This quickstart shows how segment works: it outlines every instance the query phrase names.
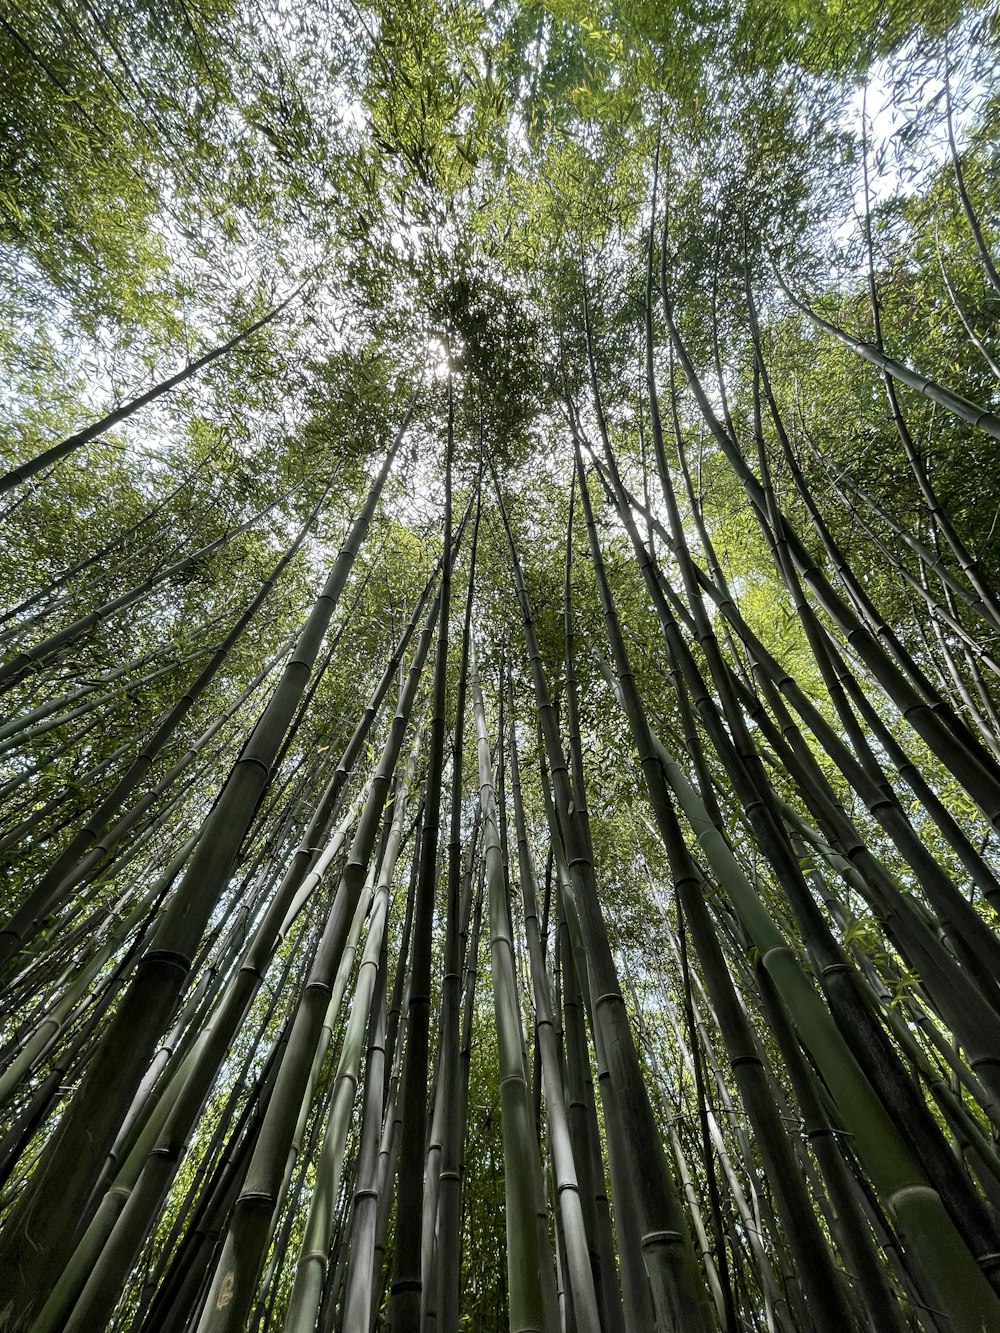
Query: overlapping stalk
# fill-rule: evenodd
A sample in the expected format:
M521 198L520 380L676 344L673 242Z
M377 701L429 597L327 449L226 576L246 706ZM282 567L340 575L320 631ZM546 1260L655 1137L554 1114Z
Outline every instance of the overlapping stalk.
M13 1327L41 1305L66 1262L112 1142L159 1037L184 986L198 941L231 870L271 773L271 766L302 693L306 689L316 656L371 520L409 419L408 413L383 463L366 502L308 618L281 679L231 773L209 818L211 829L201 838L188 868L133 977L75 1095L0 1240L0 1285L7 1294L5 1325Z
M471 662L471 680L476 731L490 934L491 970L498 1044L506 1206L507 1270L510 1287L509 1301L511 1333L549 1333L545 1320L542 1265L552 1265L551 1255L540 1250L536 1225L536 1201L541 1187L540 1172L521 1038L521 1025L509 911L502 867L499 825L484 704L474 650Z

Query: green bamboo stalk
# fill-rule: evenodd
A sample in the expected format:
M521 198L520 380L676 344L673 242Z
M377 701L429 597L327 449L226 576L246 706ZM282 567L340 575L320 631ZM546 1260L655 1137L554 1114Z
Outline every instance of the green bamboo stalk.
M232 649L239 641L300 548L319 513L326 496L325 491L288 549L278 561L258 591L214 651L210 660L169 711L117 783L48 869L30 896L0 933L0 965L25 941L29 920L37 920L51 911L53 901L79 883L79 878L71 873L114 816L138 788L160 752L176 732L185 717L222 668Z
M182 1333L194 1308L215 1243L234 1200L273 1088L276 1068L287 1033L287 1025L283 1024L276 1039L271 1045L259 1077L254 1080L228 1140L218 1154L203 1189L197 1192L197 1180L188 1194L184 1204L191 1208L191 1220L167 1267L165 1261L170 1255L169 1241L164 1247L160 1271L151 1273L145 1282L132 1326L147 1333ZM227 1119L236 1099L230 1096L227 1106ZM269 1021L273 1006L269 1005L266 1016ZM179 1236L182 1228L175 1225L174 1231Z
M762 1219L759 1180L741 1142L739 1151L744 1158L746 1189L743 1184L714 1111L706 1106L705 1122L712 1149L718 1158L736 1214L740 1220L763 1305L765 1323L769 1333L790 1333L794 1326L792 1311L767 1245ZM677 1018L668 1006L666 1013L673 1036L692 1081L694 1081L695 1057ZM664 1078L657 1057L651 1051L650 1060L662 1082Z
M865 879L877 894L881 892L880 909L885 914L889 903L896 904L909 948L916 951L921 967L934 970L940 994L949 1006L949 1015L978 1046L978 1039L963 1010L964 998L970 995L967 979L953 969L948 969L936 948L917 932L906 902L867 848L833 798L824 802L826 814L843 832L839 836L853 861L866 866ZM792 677L780 667L746 627L728 599L722 601L710 581L702 579L698 586L714 594L757 660L767 664L766 671L793 700L796 708L855 786L864 791L872 791L862 769L816 707L806 698ZM799 786L803 797L810 806L826 784L826 780L804 743L799 742L797 758L811 770L812 781ZM638 542L633 525L630 529L650 589L665 625L671 622L656 577L651 576L648 555ZM806 895L801 894L797 868L775 842L788 872L788 887L794 889L793 905L814 912ZM882 794L872 793L870 805L896 828ZM725 735L717 726L715 733L717 744L728 745ZM920 864L927 855L922 849L912 848ZM735 782L740 780L739 769L729 768ZM629 522L627 508L619 507L627 526ZM982 1001L978 996L972 1002L974 1012ZM614 472L618 494L625 494ZM753 716L757 702L754 698L748 712ZM732 682L738 693L743 689L734 677ZM951 993L957 986L962 989L963 997ZM988 1050L982 1050L983 1059L992 1060ZM743 798L749 813L751 796ZM771 688L764 676L761 681L765 689ZM688 671L695 678L698 673L689 666ZM766 729L769 724L761 717L760 722ZM745 690L745 699L753 699ZM713 720L709 709L709 723Z
M885 1333L905 1333L906 1325L898 1299L891 1287L887 1270L875 1248L868 1223L858 1206L845 1159L840 1149L837 1130L831 1125L815 1086L815 1075L803 1056L788 1018L765 969L757 968L759 991L769 1026L779 1045L803 1118L804 1130L820 1165L835 1213L836 1238L863 1303L871 1327Z
M184 558L169 565L162 565L138 584L106 602L49 637L18 653L0 665L0 691L7 691L22 681L57 652L77 642L85 633L113 615L143 599L164 582L178 576L202 563L208 556L251 528L287 498L289 490L255 513L248 519L227 529L219 536Z
M423 1199L427 1120L429 1024L432 940L445 749L446 701L452 567L452 474L454 443L454 405L452 383L449 374L444 515L444 563L442 575L441 608L433 680L431 720L419 870L415 893L412 933L411 986L406 1013L406 1058L402 1098L404 1114L400 1150L394 1268L390 1299L390 1317L395 1333L421 1333Z
M558 945L562 970L565 1050L565 1084L568 1120L591 1244L591 1260L605 1333L625 1333L626 1322L619 1285L609 1201L606 1195L595 1100L586 1041L584 1002L578 978L566 912L570 893L568 872L556 856L556 867L559 895ZM643 1284L648 1305L648 1283L643 1272ZM627 1273L627 1256L623 1253L623 1270ZM634 1304L630 1296L630 1311Z
M567 814L575 805L548 690L512 533L497 490L512 557L515 590L521 610L538 709L569 865L584 938L594 1004L593 1018L608 1064L608 1084L619 1106L626 1150L636 1185L638 1213L642 1228L642 1252L653 1293L655 1314L665 1333L702 1327L707 1298L699 1288L687 1226L663 1153L659 1133L642 1075L601 911L594 869Z
M604 566L580 454L577 450L577 474L595 572L621 690L621 703L627 715L659 830L669 857L680 909L691 927L729 1057L780 1211L788 1244L792 1247L795 1269L808 1299L810 1314L817 1329L827 1333L851 1327L853 1323L809 1199L804 1190L785 1134L770 1097L762 1063L751 1028L728 971L703 899L704 885L687 850L665 784L642 703L638 695Z
M13 1326L40 1307L68 1259L87 1200L103 1168L104 1159L188 974L192 955L231 869L271 774L270 767L312 671L312 667L360 545L365 536L409 419L408 412L360 514L306 623L285 672L232 771L208 820L212 836L203 836L118 1009L81 1084L44 1151L43 1158L11 1214L0 1242L0 1289L7 1293L6 1313L0 1311L0 1328Z
M262 982L276 942L284 937L286 930L275 933L276 913L273 900L228 981L217 1008L204 1023L177 1021L175 1032L186 1026L194 1039L188 1050L180 1049L170 1064L172 1042L163 1043L145 1082L152 1094L158 1071L163 1071L156 1106L167 1096L171 1108L166 1116L154 1111L156 1130L150 1147L149 1118L137 1139L129 1143L127 1121L112 1156L122 1158L117 1176L38 1323L38 1333L58 1327L85 1330L107 1319L182 1160L197 1119L237 1027ZM313 885L314 890L345 843L356 816L352 809L324 848Z
M887 651L830 584L784 516L785 541L796 566L835 625L849 641L883 691L937 757L965 787L992 824L994 815L1000 820L1000 776L995 761L954 714L936 712L917 688L901 674ZM674 321L672 306L665 281L661 282L664 314L670 337L707 425L745 490L757 514L766 518L769 509L761 485L749 468L738 445L717 419Z
M890 377L908 386L973 426L1000 440L1000 418L885 354L879 348L856 337L832 322L819 315L792 294L780 274L776 274L779 285L793 306L819 327Z
M605 1038L595 1016L589 962L577 904L576 887L568 867L559 820L544 763L539 768L559 892L560 909L569 946L564 954L568 987L566 1010L567 1029L571 1036L571 1056L575 1054L577 1071L573 1102L583 1106L583 1122L578 1128L589 1137L594 1182L602 1181L604 1172L583 1014L587 1017L593 1038L596 1072L603 1116L614 1213L615 1238L612 1242L603 1189L594 1189L602 1273L614 1274L616 1249L620 1260L621 1310L611 1292L611 1319L623 1319L626 1328L651 1326L654 1319L651 1289L643 1253L641 1220L633 1206L637 1185L622 1125L622 1113L612 1085ZM571 823L588 862L593 862L579 732L574 713L575 670L572 632L566 631L566 695L571 753L574 807L564 824Z
M16 605L0 614L0 626L6 625L10 621L24 615L39 601L52 596L81 573L123 546L142 528L168 507L210 461L206 459L197 464L176 487L145 511L137 521L126 528L91 554L70 567ZM18 632L22 625L16 625L0 632L0 641L5 641L9 636ZM31 624L36 623L36 617L32 616L26 623ZM48 613L47 609L41 613L41 619ZM149 548L143 545L140 552Z
M834 1093L845 1124L854 1135L859 1156L906 1238L920 1259L956 1327L982 1333L983 1329L1000 1329L1000 1305L911 1152L857 1064L824 1005L723 838L713 824L680 768L659 746L656 757L696 837L780 995L803 1042Z
M996 1077L989 1053L1000 1040L1000 1030L990 1033L997 1021L996 1008L1000 1002L989 968L980 966L979 955L1000 966L1000 944L927 850L910 825L844 694L843 678L850 675L835 646L826 642L821 627L802 595L794 568L786 553L783 524L775 503L765 458L761 450L762 488L767 501L776 561L797 610L831 698L858 757L856 765L833 735L827 737L827 751L839 757L839 765L917 875L965 971L951 967L935 934L917 929L912 914L906 910L906 902L885 885L882 901L877 904L887 918L896 902L896 929L901 947L909 952L910 960L934 987L944 1014L968 1041L995 1096L1000 1092L1000 1078ZM978 982L978 992L969 984L964 971ZM952 990L961 992L951 1004ZM855 693L862 692L854 681Z
M66 692L54 694L43 703L0 726L0 753L8 753L49 730L81 715L79 710L96 707L126 695L129 687L125 685L107 690L103 695L98 693L100 689L170 653L176 645L168 643L158 645L149 651L108 671L89 676ZM184 663L194 660L206 650L201 649L185 656ZM167 669L174 669L182 664L180 659L173 659L167 665ZM217 622L214 618L202 628L207 634ZM53 717L61 709L65 710L56 721ZM46 722L44 729L36 726L40 722ZM151 675L141 680L156 678Z
M292 1027L289 1044L278 1075L278 1089L269 1106L262 1131L230 1223L198 1327L200 1333L222 1333L241 1328L252 1303L280 1193L282 1176L336 973L347 941L351 920L358 905L384 805L420 680L441 598L437 599L421 637L365 805L346 865Z
M513 710L513 691L508 673L507 686L511 706L510 751L511 779L521 893L535 1011L536 1038L540 1053L556 1191L565 1250L574 1321L579 1333L601 1333L601 1324L589 1246L568 1119L546 967L538 920L536 880L528 843L520 781Z
M154 743L149 744L79 831L66 851L43 877L0 932L0 959L9 963L45 924L47 918L64 906L72 892L88 879L104 858L190 767L227 723L231 721L268 677L291 646L288 640L237 697L183 753L164 775L150 788L94 843L97 832L120 804L119 797L124 789L136 790L142 775L132 775L132 769L144 766L145 755ZM67 854L74 845L83 853L78 859Z
M369 1026L368 1043L363 1081L363 1102L357 1180L352 1204L351 1249L343 1306L342 1327L367 1330L371 1322L374 1256L376 1241L378 1202L378 1168L383 1098L385 1087L386 988L388 971L387 932L383 931Z
M369 919L365 946L355 983L351 1012L341 1048L320 1154L316 1164L313 1194L306 1220L292 1289L283 1326L286 1333L313 1333L322 1300L334 1206L340 1186L346 1142L351 1122L364 1041L369 1025L389 905L389 889L402 841L408 790L415 774L421 740L419 731L408 764L396 791L391 826L378 873Z
M402 1110L400 1099L402 1069L405 1056L405 1026L401 1027L400 1019L408 1004L410 984L410 948L412 937L412 921L419 870L423 801L417 815L415 843L409 878L405 916L390 1004L387 1012L384 1097L375 1172L374 1241L371 1253L359 1255L357 1259L369 1269L366 1280L370 1294L370 1304L367 1323L361 1322L358 1327L374 1333L389 1277L386 1267L387 1242L402 1127Z
M437 1172L436 1238L438 1258L435 1298L437 1327L443 1333L457 1333L460 1297L460 1266L454 1259L460 1248L461 1207L460 1140L465 1127L457 1120L460 1104L458 1093L462 974L462 809L465 720L468 677L468 654L471 636L481 510L481 474L476 486L476 510L471 544L452 748L452 790L448 852L445 948L441 1003L440 1072L431 1138L440 1142ZM470 876L477 843L478 821L470 841L468 858Z
M203 368L225 354L276 318L302 290L301 285L287 298L245 329L222 344L214 348L172 376L117 408L96 422L21 464L0 478L0 495L6 494L46 467L58 461L79 449L193 376Z
M519 1003L508 908L502 870L498 817L484 704L473 645L469 653L476 732L491 940L490 952L499 1063L502 1137L503 1141L509 1320L511 1333L555 1333L546 1327L542 1289L542 1264L552 1265L551 1255L539 1251L536 1223L536 1203L541 1172L532 1125L530 1096L524 1069Z

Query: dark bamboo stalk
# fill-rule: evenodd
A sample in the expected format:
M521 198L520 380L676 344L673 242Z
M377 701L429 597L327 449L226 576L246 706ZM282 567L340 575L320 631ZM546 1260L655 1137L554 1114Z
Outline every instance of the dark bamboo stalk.
M254 1155L231 1219L199 1325L200 1333L217 1333L241 1328L251 1306L271 1231L271 1223L280 1195L282 1177L336 974L358 905L387 795L419 685L439 605L436 601L415 653L350 852L293 1024L288 1049L282 1063L276 1097L271 1102Z
M20 652L0 666L0 691L7 691L30 675L32 671L58 651L72 645L88 631L115 613L143 599L163 582L197 566L215 551L251 528L287 498L287 492L258 511L245 521L226 530L223 534L182 560L156 570L141 582L30 648Z
M271 765L312 672L312 667L360 545L364 539L409 419L409 411L381 468L367 500L307 620L284 674L234 767L209 818L211 836L202 836L186 873L158 927L151 946L143 956L81 1084L47 1146L30 1185L19 1200L0 1241L0 1287L8 1293L8 1327L39 1309L70 1255L87 1200L104 1167L104 1159L189 973L192 956L215 904L228 879L260 799L271 778Z
M775 1193L785 1234L817 1333L852 1328L853 1322L811 1203L803 1187L786 1135L775 1110L751 1027L728 972L703 897L704 887L685 845L669 796L634 680L603 563L582 462L577 453L577 475L586 519L591 553L625 707L661 837L669 856L680 908L690 925L735 1076L764 1161L766 1176Z
M452 478L454 410L452 383L449 375L444 524L444 555L440 616L433 682L433 699L419 869L414 902L412 936L411 987L406 1014L406 1055L402 1095L404 1112L400 1153L394 1268L390 1299L390 1316L395 1333L421 1333L422 1237L425 1151L428 1120L427 1116L429 1021L434 910L446 725L446 702L452 559Z
M547 973L539 924L535 874L528 843L520 781L514 720L511 716L509 750L520 885L535 1011L536 1037L545 1089L545 1099L566 1270L566 1290L572 1304L573 1325L582 1333L601 1333L602 1324L597 1294L600 1264L597 1252L590 1247L569 1125ZM513 713L513 694L509 673L506 684Z
M603 1035L609 1066L609 1087L619 1106L627 1153L634 1173L642 1232L642 1251L652 1289L656 1316L666 1330L691 1330L703 1325L705 1299L699 1288L687 1226L661 1150L658 1128L643 1078L603 919L593 867L580 842L579 834L568 813L574 803L553 707L547 686L513 536L498 489L498 498L512 556L515 589L523 621L536 698L561 826L591 973L595 1023Z
M240 640L304 541L325 500L324 493L289 548L277 563L254 597L215 650L210 660L168 712L154 733L95 811L50 866L28 898L0 931L0 967L31 937L31 928L81 881L79 863L116 814L139 787L159 753L179 728L184 719L224 665L232 649Z
M197 359L179 372L115 409L95 423L72 435L0 477L0 495L7 493L43 469L76 451L196 374L203 368L225 354L276 318L301 291L300 286L287 298L241 332Z
M75 564L17 605L0 614L0 626L28 612L39 601L51 596L67 583L84 571L116 551L142 528L168 507L177 496L187 487L202 468L207 467L208 459L199 463L175 488L145 511L139 519L87 557ZM20 629L20 624L3 632L3 637ZM33 616L30 623L36 623Z
M457 1333L460 1302L460 1265L454 1260L460 1249L461 1204L461 1141L465 1127L456 1119L460 1106L458 1093L462 978L462 812L465 721L469 654L481 508L481 479L477 483L476 514L473 529L456 703L452 755L452 789L448 851L445 954L442 980L440 1058L441 1077L434 1111L441 1107L438 1135L440 1141L437 1231L438 1264L436 1302L436 1326L443 1333ZM477 820L467 856L470 872L476 851Z

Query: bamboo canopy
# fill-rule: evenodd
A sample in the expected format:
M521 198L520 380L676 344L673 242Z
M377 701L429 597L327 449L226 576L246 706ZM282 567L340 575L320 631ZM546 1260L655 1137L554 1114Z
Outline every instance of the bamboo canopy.
M0 367L3 579L0 642L0 1333L1000 1333L1000 213L1000 21L993 5L793 7L765 0L719 6L384 0L339 5L15 0L0 19Z

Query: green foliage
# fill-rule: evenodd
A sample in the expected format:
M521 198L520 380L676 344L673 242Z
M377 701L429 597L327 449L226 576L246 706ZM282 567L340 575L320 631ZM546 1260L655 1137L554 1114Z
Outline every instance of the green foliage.
M231 336L302 285L281 318L172 394L32 481L5 501L7 619L0 620L0 657L9 661L275 502L254 528L86 631L5 693L5 721L111 695L0 753L2 906L12 913L179 697L323 496L315 525L254 623L143 778L151 808L30 945L15 976L1 1059L15 1058L22 1030L110 933L116 944L66 1028L7 1103L13 1126L54 1064L71 1092L140 936L113 933L212 807L273 686L273 675L224 723L180 779L152 802L154 789L273 659L280 666L411 403L414 417L324 649L331 655L293 728L195 963L195 985L220 986L280 876L439 556L448 416L454 433L456 521L478 493L483 508L472 620L494 735L509 666L532 851L549 896L549 968L561 887L553 884L530 677L498 500L507 512L563 737L567 735L564 583L574 422L603 463L603 429L627 488L652 509L656 531L637 518L671 596L689 610L677 539L713 578L721 568L736 611L835 731L844 722L754 508L753 481L766 478L817 577L803 591L878 715L995 875L993 825L948 760L916 733L860 658L859 637L818 605L817 579L878 608L877 638L925 674L937 717L959 714L996 754L998 632L925 496L928 483L987 583L1000 573L1000 480L995 440L910 388L897 395L918 463L909 465L880 373L789 303L788 292L851 334L875 342L874 287L884 351L990 412L1000 405L1000 298L981 253L1000 254L996 190L1000 135L996 18L979 6L780 0L585 3L574 0L317 5L22 0L0 22L7 97L0 111L0 452L9 467L34 456ZM946 1005L861 873L875 856L955 975L990 989L963 961L914 861L806 725L803 742L858 837L850 846L829 807L778 762L757 721L737 736L713 659L682 611L679 631L706 686L685 715L669 644L616 509L590 468L600 541L639 696L660 739L717 814L718 834L817 995L831 983L790 885L796 863L835 940L871 987L894 1048L927 1064L915 1086L957 1138L995 1114ZM694 949L690 961L701 1034L687 1032L672 863L655 829L633 737L605 677L609 635L577 509L571 581L583 768L600 900L663 1130L670 1120L693 1175L689 1199L707 1218L712 1207L688 1043L701 1041L721 1138L750 1197L768 1197ZM131 1319L148 1272L162 1275L183 1209L215 1162L214 1130L247 1107L267 1043L285 1022L272 990L289 962L288 1003L295 1001L337 881L332 873L279 947L219 1074L119 1316ZM500 1092L483 941L465 1150L461 1327L473 1333L505 1326ZM754 969L768 964L690 823L682 825L740 1001L756 1026L775 1092L796 1105L779 1045L764 1022ZM790 838L793 870L775 863L735 780L728 736L762 756L768 789L823 835ZM296 1203L315 1187L319 1127L334 1039L279 1220L267 1328L283 1317L301 1226ZM871 754L920 844L978 913L986 894L946 831L874 739ZM647 246L653 266L652 365L683 534L672 530L653 454L644 347ZM725 1181L725 1225L749 1327L773 1293ZM732 623L706 595L702 604L724 660L752 692L761 683ZM393 714L394 689L348 779L351 799L362 792ZM27 1182L53 1121L31 1125L7 1204ZM847 562L838 568L797 485L797 470ZM213 1011L214 988L181 1023L187 1050ZM786 1267L784 1222L764 1216L768 1253ZM467 721L464 836L478 789ZM399 946L407 872L399 869L389 936ZM470 522L456 571L452 626L467 584ZM967 1155L966 1180L982 1180L986 1139ZM795 1143L817 1196L818 1154ZM457 694L459 634L449 661L449 709ZM949 116L966 197L964 206L948 141ZM525 1056L535 1055L525 984ZM511 900L524 894L510 854Z

